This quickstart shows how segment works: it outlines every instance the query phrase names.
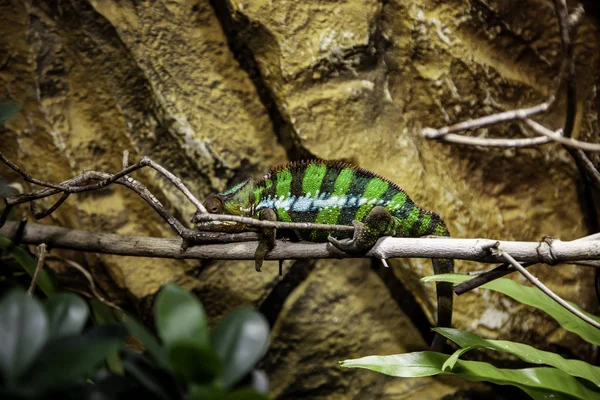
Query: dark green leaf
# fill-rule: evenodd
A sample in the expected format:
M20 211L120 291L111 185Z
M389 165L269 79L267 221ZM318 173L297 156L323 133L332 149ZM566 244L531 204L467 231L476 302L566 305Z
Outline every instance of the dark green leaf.
M341 361L340 366L350 368L364 368L389 375L400 377L419 377L443 374L454 374L471 381L486 381L501 385L513 385L522 389L534 399L569 399L574 398L583 400L600 399L600 391L594 391L575 378L557 369L544 367L521 369L499 369L488 363L462 360L457 360L456 364L451 372L446 372L441 368L450 356L434 352L417 352L404 354L387 356L371 356L358 359Z
M43 391L73 384L78 379L83 378L95 372L103 363L110 353L121 347L125 332L118 326L103 325L94 327L83 335L64 336L49 342L36 362L28 372L26 379L22 379L22 384L34 387L38 390Z
M189 382L194 382L204 384L212 382L221 372L222 368L221 361L218 356L211 348L203 347L192 341L183 341L183 340L171 344L168 349L168 358L173 369L183 376Z
M199 301L191 294L175 284L170 283L164 286L157 297L155 311L155 317L158 331L160 337L167 346L182 340L195 342L200 347L209 347L209 333L207 319L203 308Z
M47 340L49 326L48 319L41 304L34 298L28 295L24 291L15 289L10 291L0 302L0 371L8 384L13 383L34 360L43 347Z
M49 298L45 303L45 307L49 318L49 330L50 338L57 338L62 336L75 335L81 333L89 315L89 311L86 302L76 295L72 293L57 293Z
M528 345L514 342L499 340L488 340L481 338L474 333L448 328L434 328L435 331L455 342L461 347L470 349L477 348L486 348L514 355L527 362L537 364L546 364L557 368L570 375L586 379L600 387L600 367L597 367L580 360L565 359L557 354L545 351L538 350Z
M268 346L269 338L269 325L263 315L250 308L241 308L231 312L220 321L211 334L211 341L214 348L223 361L224 368L222 378L223 382L227 387L231 387L250 372L264 354Z
M537 288L525 286L509 279L500 278L481 286L481 287L499 292L507 295L520 302L542 310L552 317L565 329L578 335L585 340L596 345L600 345L600 330L590 325L586 322L577 317L561 306ZM456 283L462 282L473 277L457 274L439 274L441 275L429 276L421 279L425 282L442 281ZM592 319L597 320L600 324L600 318L584 311L575 304L569 303Z
M15 102L11 101L0 101L0 126L4 125L6 121L18 113L20 109L19 105Z
M241 389L230 393L226 395L225 400L267 400L270 398L266 395L258 392L252 389Z
M37 263L35 259L20 246L15 246L9 238L0 235L0 249L7 251L7 253L17 261L30 276L33 276ZM37 285L46 296L50 296L57 292L55 280L47 268L43 268L38 275Z
M145 348L152 356L157 363L163 368L168 368L168 363L165 349L153 335L141 324L132 316L128 314L123 314L121 319L131 335L137 337L143 344Z

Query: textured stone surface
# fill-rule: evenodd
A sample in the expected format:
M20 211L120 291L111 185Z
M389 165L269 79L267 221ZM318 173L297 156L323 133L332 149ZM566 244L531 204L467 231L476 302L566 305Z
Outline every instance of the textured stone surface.
M577 171L565 151L553 144L536 149L505 150L476 148L427 142L418 133L425 126L440 126L504 110L536 104L550 95L562 55L552 2L539 0L528 1L515 12L513 1L442 2L423 0L411 2L393 1L366 5L358 2L279 4L275 13L260 2L229 2L239 21L246 21L245 35L283 116L291 124L290 134L299 145L321 158L348 158L400 184L421 207L435 210L445 219L452 234L458 237L488 237L512 240L536 240L547 233L568 240L584 235L589 230L576 188ZM543 315L517 314L522 308L503 297L481 291L476 295L468 295L463 307L457 307L456 325L494 336L552 343L582 349L579 355L584 356L590 348L576 346L576 338L558 332L554 323ZM580 29L577 51L580 111L576 135L588 136L596 122L594 82L598 79L598 35L591 19L586 19ZM531 269L546 283L567 297L593 310L592 270L570 266L550 268L542 266ZM398 277L415 295L431 320L435 308L434 285L423 287L416 279L432 272L428 260L394 263ZM475 131L477 137L522 137L528 133L515 123ZM555 111L540 119L550 126L560 127L564 98L560 96ZM459 272L484 267L470 263L456 263ZM348 25L342 22L362 10L361 17ZM281 34L291 18L294 34ZM332 23L324 28L318 18L326 14ZM321 40L306 40L308 34Z
M4 36L12 40L2 41L5 56L0 96L13 98L21 103L25 111L11 121L0 148L12 160L40 178L55 182L63 181L85 169L118 171L123 150L129 150L132 162L145 154L168 168L201 198L216 188L223 189L236 172L246 175L284 161L284 152L272 130L271 123L251 81L228 50L226 39L208 1L199 3L138 4L104 1L90 4L78 2L27 7L21 3L16 7L5 5L2 13ZM116 186L97 194L72 196L53 218L55 223L75 228L108 231L123 234L172 235L171 230L132 192ZM159 286L170 280L185 280L190 287L195 285L184 277L189 265L173 260L151 260L103 256L98 260L88 256L89 262L100 262L109 271L116 287L129 292L135 300L155 293ZM154 194L186 223L195 210L171 184L150 170L133 173L134 177L147 184ZM2 175L8 178L16 176L2 168ZM274 276L263 274L259 277L269 282ZM258 286L252 285L245 288L248 294ZM238 287L244 287L244 280L238 280Z
M440 213L455 236L531 240L550 234L568 241L599 227L589 208L597 207L590 193L578 188L578 173L567 153L554 143L535 149L507 150L474 148L426 141L420 135L421 127L439 126L511 108L529 106L548 97L561 59L558 31L550 0L504 1L499 0L335 1L164 1L76 0L68 2L0 3L0 98L10 97L20 102L24 110L1 132L0 151L39 178L58 183L86 169L118 171L123 150L128 150L132 161L145 154L171 170L200 198L248 175L259 176L272 166L302 155L351 160L400 184L420 206ZM435 308L434 285L423 285L418 278L432 273L430 260L393 260L395 278L379 279L366 262L319 261L316 267L300 263L278 278L276 262L267 262L261 274L254 272L253 262L191 262L88 255L68 255L87 265L108 298L126 306L131 299L141 312L149 313L156 289L173 279L200 296L213 322L239 304L259 305L273 322L272 345L264 360L276 398L440 398L461 388L461 382L441 379L398 380L361 370L340 370L337 361L370 354L391 354L425 348L418 331L397 306L396 278L408 289L431 321ZM488 336L526 342L591 359L596 353L540 313L481 289L456 299L455 325ZM169 236L174 234L137 196L118 186L97 193L73 196L47 222L75 228L129 234ZM577 38L578 114L575 136L597 142L599 101L595 89L600 79L597 18L584 19ZM531 270L561 295L592 311L597 310L590 268L536 266ZM134 173L181 221L188 221L193 209L170 184L150 170ZM516 123L469 133L485 137L522 137L528 133ZM539 119L556 129L562 123L564 99L561 95L551 113ZM459 272L485 267L471 263L458 262ZM0 176L16 180L16 175L0 165Z
M295 399L376 399L401 393L405 398L438 399L468 385L458 380L448 380L431 378L413 379L397 379L381 376L359 369L340 369L337 363L342 360L376 354L381 355L426 350L427 346L406 316L400 312L389 296L376 295L387 290L379 278L370 269L368 260L357 261L338 261L320 262L311 274L286 301L272 333L273 340L262 364L273 381L272 393L276 398Z

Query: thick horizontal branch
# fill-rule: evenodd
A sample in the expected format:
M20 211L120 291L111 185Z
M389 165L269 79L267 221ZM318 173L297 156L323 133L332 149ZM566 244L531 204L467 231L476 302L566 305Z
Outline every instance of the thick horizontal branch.
M379 259L400 258L444 258L461 259L489 263L504 262L503 256L491 253L490 249L498 243L518 261L553 264L563 262L600 259L600 241L573 241L565 242L557 240L539 242L501 241L483 239L428 238L384 238L364 257L374 257ZM253 260L257 245L257 241L214 244L204 244L189 247L185 252L181 250L182 239L131 236L83 231L32 223L26 225L20 243L36 245L45 242L51 248L69 249L90 252L131 256L188 259ZM275 248L267 255L266 260L324 258L356 258L360 256L346 254L328 243L277 241ZM0 229L0 235L14 238L18 223L10 221ZM252 235L243 236L228 235L236 240L257 237Z

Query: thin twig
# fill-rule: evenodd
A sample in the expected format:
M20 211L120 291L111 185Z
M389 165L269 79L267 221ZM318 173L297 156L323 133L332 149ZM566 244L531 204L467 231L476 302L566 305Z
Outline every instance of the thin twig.
M498 250L499 254L524 276L534 285L544 292L547 295L567 310L594 327L600 330L600 323L589 317L558 296L516 261L511 255L499 248Z
M38 219L42 219L46 217L55 211L61 205L66 201L70 194L65 192L63 192L63 193L59 200L52 206L48 209L42 212L38 213L33 213L35 219L40 220ZM33 200L30 204L34 204Z
M442 138L446 135L471 129L483 127L516 120L523 120L544 112L548 110L555 100L554 95L551 95L547 101L532 107L512 110L490 115L462 122L449 126L437 129L431 128L429 127L422 130L422 135L428 139L438 139Z
M550 138L543 136L532 138L522 138L518 139L502 138L487 138L473 137L456 134L447 134L442 137L445 142L475 146L486 147L509 148L522 148L533 147L553 142Z
M153 161L149 157L144 156L141 160L142 164L149 166L157 171L163 175L173 183L192 203L197 209L201 213L208 213L203 205L189 190L181 181L181 180L169 171L163 167Z
M194 222L224 221L235 222L260 228L293 229L319 230L336 231L354 231L354 227L350 225L335 225L325 224L293 222L285 222L260 220L252 218L232 215L214 214L207 213L194 216ZM214 229L221 229L217 226L214 226ZM203 225L199 225L198 228L201 229Z
M111 302L105 298L97 291L96 287L95 282L91 274L82 266L76 262L71 260L60 257L60 259L66 263L73 268L77 269L88 281L91 290L96 299L105 304L120 311L124 311L119 306Z
M600 151L600 144L591 143L583 142L573 138L564 136L560 132L555 132L549 129L535 121L530 119L525 119L524 121L529 127L533 129L538 133L566 146L587 151L597 152Z
M27 292L31 297L34 291L39 274L43 267L46 255L46 251L47 247L45 243L38 244L38 258L36 268L32 277L30 285Z

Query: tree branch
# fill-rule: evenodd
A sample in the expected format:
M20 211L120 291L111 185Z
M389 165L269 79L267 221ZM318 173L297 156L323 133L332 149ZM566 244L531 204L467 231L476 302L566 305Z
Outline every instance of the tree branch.
M442 258L461 259L487 263L504 262L503 257L492 253L490 249L498 243L522 262L544 263L553 265L558 263L587 260L600 260L600 241L596 240L583 241L579 240L564 242L557 239L547 242L500 241L485 239L431 238L389 238L381 238L374 247L363 256L346 254L328 243L298 242L278 240L274 250L267 255L266 260L326 258L357 258L368 257L380 259L399 258ZM46 243L49 247L118 255L148 257L188 259L254 260L257 241L198 245L181 251L181 238L165 238L130 236L74 230L59 227L33 223L26 226L20 243L29 244ZM12 239L18 226L17 222L10 221L0 230L0 234ZM243 234L227 234L234 240L257 239L257 234L245 233Z

